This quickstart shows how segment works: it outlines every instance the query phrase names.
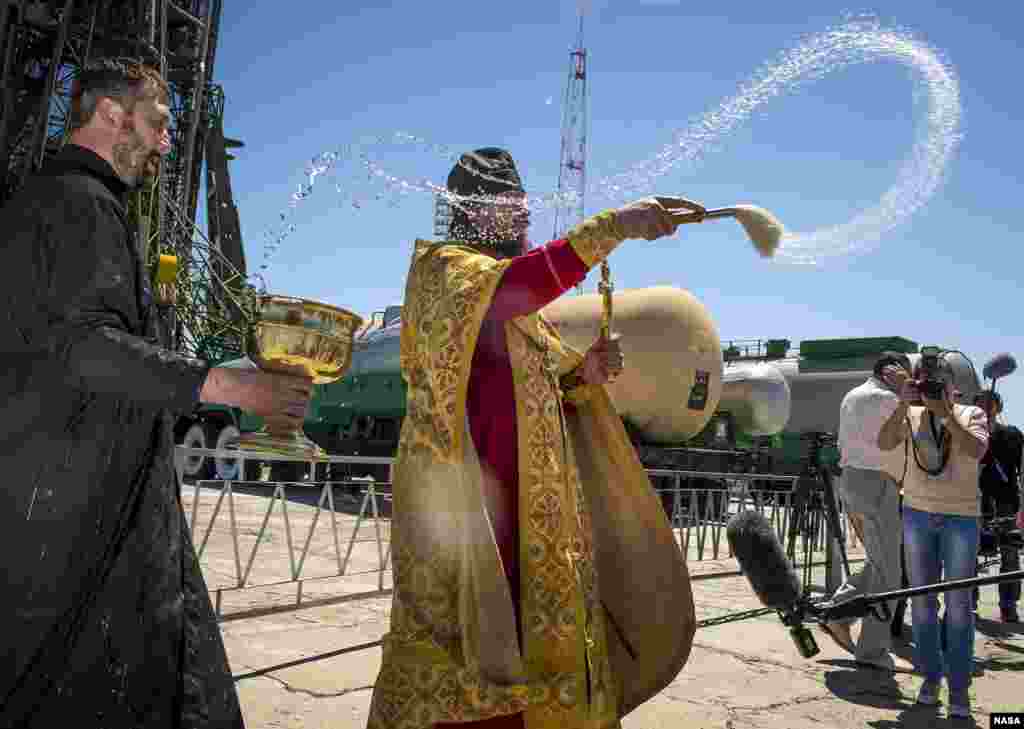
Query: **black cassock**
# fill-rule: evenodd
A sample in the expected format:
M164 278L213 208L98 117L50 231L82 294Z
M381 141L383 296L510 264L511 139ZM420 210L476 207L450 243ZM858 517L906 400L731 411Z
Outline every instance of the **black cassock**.
M94 727L98 729L236 728L244 725L218 626L187 528L173 465L173 419L195 407L209 365L162 348L150 288L136 241L125 216L125 188L107 162L89 150L69 144L0 211L0 574L0 727Z

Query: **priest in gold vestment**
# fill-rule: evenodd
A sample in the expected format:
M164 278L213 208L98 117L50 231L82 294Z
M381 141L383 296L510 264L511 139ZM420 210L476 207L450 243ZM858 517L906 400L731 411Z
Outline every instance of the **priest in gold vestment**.
M617 342L600 338L586 354L565 345L539 310L576 284L626 238L653 240L676 232L675 206L704 210L679 198L651 198L589 218L561 239L527 252L525 234L529 216L522 185L510 154L487 147L462 156L449 177L447 188L458 196L447 242L417 241L408 276L402 316L401 367L407 386L407 409L393 473L393 539L394 591L390 631L383 640L383 660L371 703L368 729L430 729L448 727L491 729L613 729L622 717L668 685L685 665L696 627L689 575L666 516L602 385L624 365Z

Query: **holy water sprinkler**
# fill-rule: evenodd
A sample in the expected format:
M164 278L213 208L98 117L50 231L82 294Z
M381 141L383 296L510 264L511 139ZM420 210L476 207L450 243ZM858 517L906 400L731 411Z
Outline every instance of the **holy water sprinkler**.
M754 246L762 257L770 258L775 254L785 231L784 226L774 215L765 209L754 205L741 204L730 207L707 210L698 204L684 198L656 197L655 198L671 215L674 220L680 223L699 223L707 219L734 218L740 222ZM612 292L614 288L610 279L610 270L606 261L601 262L601 280L598 287L603 299L603 312L600 335L605 338L611 337L613 314Z
M771 257L775 254L785 230L781 222L770 212L758 206L743 204L725 208L711 209L702 214L698 212L690 212L674 215L684 223L701 222L708 219L734 218L742 225L754 246L763 257Z

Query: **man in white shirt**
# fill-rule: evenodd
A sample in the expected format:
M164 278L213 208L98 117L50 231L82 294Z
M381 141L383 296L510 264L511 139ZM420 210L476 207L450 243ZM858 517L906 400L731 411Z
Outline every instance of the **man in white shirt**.
M909 358L903 353L883 352L875 364L872 376L864 383L847 393L840 406L839 440L842 474L839 483L839 493L864 545L866 556L862 569L849 575L846 581L833 595L833 601L842 602L864 593L875 593L901 589L901 570L902 530L899 511L899 482L904 470L904 451L882 451L878 445L878 437L883 425L897 408L900 400L890 373L901 371L908 376L911 370ZM851 629L855 620L828 623L822 627L839 645L854 655L858 663L887 670L911 670L910 665L890 655L891 637L890 624L871 615L862 618L860 637L854 642Z

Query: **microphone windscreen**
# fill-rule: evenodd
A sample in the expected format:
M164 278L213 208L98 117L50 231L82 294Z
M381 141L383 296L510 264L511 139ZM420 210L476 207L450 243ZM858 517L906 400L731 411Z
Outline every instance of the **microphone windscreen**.
M763 605L770 608L783 609L791 607L800 601L801 592L799 579L791 567L773 528L766 518L753 511L745 510L730 519L727 528L727 538L743 572Z
M1017 368L1017 364L1013 356L1008 353L1001 353L992 357L983 367L983 376L987 379L1000 379L1014 372Z

